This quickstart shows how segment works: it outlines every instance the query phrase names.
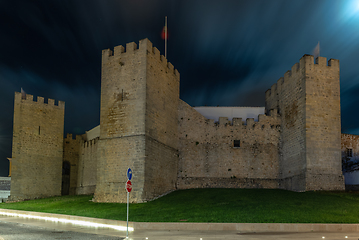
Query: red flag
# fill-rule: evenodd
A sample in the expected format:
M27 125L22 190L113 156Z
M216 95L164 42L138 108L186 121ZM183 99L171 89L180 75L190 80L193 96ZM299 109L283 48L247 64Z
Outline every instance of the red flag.
M165 39L163 40L168 39L168 35L167 26L164 26L163 28L162 35L162 39Z

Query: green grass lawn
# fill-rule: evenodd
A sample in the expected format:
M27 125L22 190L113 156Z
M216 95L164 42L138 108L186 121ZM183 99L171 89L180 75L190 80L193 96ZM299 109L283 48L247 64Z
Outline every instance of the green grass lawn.
M250 223L359 223L359 192L307 192L301 193L282 190L254 189L191 189L176 191L161 198L147 203L130 204L130 221L143 222L205 222ZM0 208L64 214L118 220L126 220L126 204L110 203L95 203L91 201L92 196L62 196L15 203L1 203Z

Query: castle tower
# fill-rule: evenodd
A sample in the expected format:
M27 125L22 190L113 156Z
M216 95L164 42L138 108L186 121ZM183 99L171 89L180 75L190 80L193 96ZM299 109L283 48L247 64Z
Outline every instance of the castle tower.
M12 170L10 200L20 200L52 196L61 195L61 188L63 145L64 111L65 103L60 100L56 106L54 99L49 99L46 105L43 97L37 97L37 102L33 101L33 96L28 94L23 100L21 93L15 92L14 111L13 141L12 154Z
M280 161L281 187L287 189L295 191L326 190L344 190L344 181L341 169L341 136L340 103L339 60L330 59L327 66L327 59L323 57L318 57L315 64L313 56L305 55L294 65L291 70L284 74L284 78L280 78L266 93L266 110L277 109L282 121L281 130L281 157Z
M133 189L130 195L130 202L141 202L149 200L175 189L177 174L178 150L178 112L179 90L179 73L160 53L157 48L152 47L152 43L148 39L140 40L139 47L133 42L126 44L126 52L123 46L116 46L113 52L108 49L102 52L102 62L100 136L98 148L97 182L94 200L98 202L126 202L126 195L125 184L127 180L126 173L128 168L132 168L133 176L132 182Z

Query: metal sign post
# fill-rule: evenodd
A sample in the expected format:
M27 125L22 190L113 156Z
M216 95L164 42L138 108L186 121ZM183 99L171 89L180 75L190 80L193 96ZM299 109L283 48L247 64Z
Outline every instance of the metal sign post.
M127 175L128 181L126 183L126 188L125 186L127 193L127 224L126 239L128 239L128 228L129 212L129 193L131 192L132 188L132 184L130 180L132 179L132 171L129 167L127 171Z
M130 205L128 202L129 202L129 198L130 194L128 191L127 194L127 225L126 238L128 238L128 209L130 208L129 204Z

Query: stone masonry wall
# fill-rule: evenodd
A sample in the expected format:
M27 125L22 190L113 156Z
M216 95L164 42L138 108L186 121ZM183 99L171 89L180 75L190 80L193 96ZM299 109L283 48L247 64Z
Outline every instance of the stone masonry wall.
M171 63L167 62L166 58L162 55L160 53L157 48L153 48L151 42L146 39L147 47L149 50L147 56L147 70L146 83L147 87L146 96L146 135L162 143L175 149L178 147L178 113L179 91L180 76L178 72Z
M163 194L174 190L177 178L178 150L178 114L179 88L180 76L178 72L157 49L152 47L152 43L147 39L141 41L142 44L147 44L147 68L146 83L147 87L146 94L146 148L145 177L145 193L144 200L148 200Z
M143 199L146 201L153 199L176 189L177 173L178 155L178 151L150 137L146 136L146 149L145 176L145 180L146 178L144 189L147 189L144 193ZM135 183L135 178L133 182Z
M344 190L345 188L341 164L341 135L340 100L339 60L331 59L327 62L327 59L323 57L318 57L315 65L313 56L307 56L305 61L306 67L306 139L307 163L306 190Z
M26 94L26 99L22 99L22 93L15 92L14 115L13 141L12 164L11 191L10 200L20 200L60 195L61 193L61 187L63 151L64 104L64 102L59 101L58 106L54 104L54 99L48 99L48 104L44 104L44 98L38 96L36 103L33 99L32 95Z
M286 72L283 77L278 80L277 83L272 86L270 90L266 91L266 111L276 108L280 116L282 124L281 123L282 132L281 134L282 140L280 160L280 178L283 180L280 186L286 189L296 191L305 191L305 185L306 159L305 150L306 152L305 136L305 70L304 66L296 63L291 70Z
M180 100L179 109L179 140L178 188L180 189L213 187L230 188L278 188L279 166L280 119L277 116L276 111L270 112L271 116L259 115L259 121L254 123L254 119L247 119L245 126L240 118L234 118L232 123L228 121L228 118L220 118L218 123L207 119L200 114L186 103ZM234 147L234 140L240 140L240 147Z
M169 191L175 189L176 176L178 135L177 131L177 108L179 96L179 73L173 67L159 52L148 39L140 40L139 47L134 43L126 43L126 52L123 46L116 46L113 54L111 50L103 50L101 98L101 127L99 145L98 175L95 196L95 201L126 202L125 184L127 168L131 167L133 174L133 189L130 196L130 202L142 202ZM156 167L167 166L171 167L166 174L152 170ZM119 171L112 174L114 169Z
M63 146L64 146L63 155L63 159L64 163L65 161L69 162L70 166L70 180L69 191L69 195L75 195L76 193L77 182L79 165L79 157L80 145L82 141L82 140L81 136L77 135L75 140L74 138L73 140L72 134L67 134L66 138L64 138L64 142Z
M100 123L101 127L100 132L98 159L97 179L97 183L94 200L100 202L126 202L126 196L125 184L127 179L126 174L127 168L132 167L134 182L136 177L136 184L133 184L133 189L131 193L131 201L141 201L144 187L144 168L145 154L144 155L145 144L146 85L147 46L140 43L139 50L134 42L126 44L126 52L123 46L116 46L113 53L110 49L103 50L102 61L101 100ZM138 142L144 145L138 147Z
M325 58L319 57L317 64L314 64L313 56L308 55L304 55L297 64L272 86L266 93L266 110L277 109L282 121L282 137L280 173L281 173L281 187L287 189L297 191L317 190L321 189L326 190L342 190L344 186L341 171L339 155L340 151L340 106L339 83L339 61L330 59L327 67Z
M144 185L145 161L144 163L145 155L145 139L142 135L122 138L106 139L99 141L98 150L99 155L105 156L104 161L98 163L97 176L97 183L95 193L95 197L98 196L96 201L101 202L127 202L127 196L125 188L125 184L127 180L126 172L129 166L133 170L132 183L132 190L130 196L130 202L141 202L143 201L142 197ZM98 165L102 164L107 164L105 163L111 164L111 168L105 168ZM101 187L104 183L108 183L105 187Z
M79 147L79 152L80 152L79 156L78 175L76 190L76 195L87 194L94 194L96 186L97 178L97 173L98 151L98 138L87 141L82 141Z

